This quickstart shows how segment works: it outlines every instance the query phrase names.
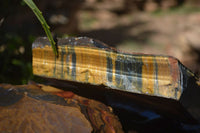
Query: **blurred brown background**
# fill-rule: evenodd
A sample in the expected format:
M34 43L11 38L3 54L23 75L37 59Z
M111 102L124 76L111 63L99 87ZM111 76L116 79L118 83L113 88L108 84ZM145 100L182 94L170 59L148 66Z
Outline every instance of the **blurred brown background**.
M33 0L43 13L44 16L51 28L52 33L60 37L69 36L88 36L102 41L113 47L130 52L136 52L152 54L158 54L174 56L190 69L198 74L200 73L200 0L72 0L56 0L52 1L46 0ZM31 44L34 39L39 36L46 36L39 22L30 9L20 0L2 0L0 3L0 82L6 82L18 84L25 83L30 79L33 79L31 65Z

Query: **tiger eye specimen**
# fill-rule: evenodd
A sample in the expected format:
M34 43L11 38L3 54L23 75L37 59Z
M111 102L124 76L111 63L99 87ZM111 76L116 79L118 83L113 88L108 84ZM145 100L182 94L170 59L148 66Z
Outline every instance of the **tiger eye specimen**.
M133 53L127 53L114 49L99 41L90 38L84 37L67 37L69 38L58 39L58 52L59 54L58 59L54 54L47 38L40 38L36 39L32 46L33 58L33 74L35 75L63 80L72 81L83 83L88 83L94 85L103 85L110 88L129 92L149 95L179 100L183 91L187 88L188 84L188 78L193 77L197 80L198 78L188 69L184 66L175 58L170 56L152 55Z

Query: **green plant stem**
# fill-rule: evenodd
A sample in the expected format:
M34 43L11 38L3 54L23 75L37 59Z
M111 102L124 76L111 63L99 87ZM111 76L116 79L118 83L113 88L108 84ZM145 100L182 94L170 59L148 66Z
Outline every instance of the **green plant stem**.
M42 17L42 12L40 11L32 0L24 0L24 1L32 10L37 17L45 31L46 34L49 40L54 52L57 57L58 53L58 52L55 45L55 41L54 41L50 31L50 28L46 22L43 16Z

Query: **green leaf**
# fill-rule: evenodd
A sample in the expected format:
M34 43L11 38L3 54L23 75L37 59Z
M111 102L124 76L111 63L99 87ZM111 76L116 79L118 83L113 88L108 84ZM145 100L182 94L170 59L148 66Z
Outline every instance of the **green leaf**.
M43 16L42 17L42 12L40 11L32 0L24 0L24 1L32 10L37 17L45 31L46 34L50 42L54 52L56 56L58 56L58 52L55 45L55 41L54 41L50 31L50 28L46 22Z

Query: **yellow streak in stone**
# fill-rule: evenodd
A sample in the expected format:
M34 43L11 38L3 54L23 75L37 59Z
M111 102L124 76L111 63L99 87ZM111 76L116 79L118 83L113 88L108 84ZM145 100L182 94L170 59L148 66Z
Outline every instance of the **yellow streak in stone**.
M172 80L172 77L170 72L170 68L169 64L170 65L167 57L156 57L156 61L158 66L158 81L159 91L159 95L163 95L167 97L174 97L174 93L171 93L173 88L173 90L176 89L170 86L173 84L174 84Z
M81 82L88 82L94 84L104 84L107 82L106 75L107 74L106 70L107 64L106 55L106 51L102 51L95 49L80 47L75 47L76 59L76 70L77 80Z
M155 70L154 65L153 56L149 56L145 57L146 56L142 56L143 65L142 70L142 92L145 94L153 94L154 92L155 75L155 71L153 70Z
M34 48L33 53L33 73L36 74L41 75L41 74L46 76L53 77L54 63L54 53L52 52L48 52L51 51L51 48L47 46L46 46L43 48L49 50L45 52L44 51L44 50L40 48Z

